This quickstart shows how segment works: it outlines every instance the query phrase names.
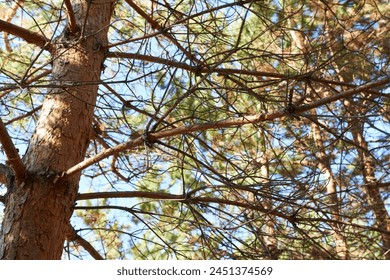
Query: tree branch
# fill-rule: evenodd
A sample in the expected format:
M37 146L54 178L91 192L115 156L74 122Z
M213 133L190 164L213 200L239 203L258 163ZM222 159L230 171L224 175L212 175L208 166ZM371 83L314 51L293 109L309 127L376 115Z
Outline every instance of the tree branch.
M195 56L194 56L181 45L172 35L167 33L168 29L166 29L162 26L143 10L135 3L131 0L125 0L127 4L131 7L142 17L150 24L153 29L157 30L162 33L164 33L164 36L170 40L181 52L185 54L188 59L192 61L197 61L195 62L199 63Z
M251 115L214 122L205 123L179 127L151 133L147 133L137 138L108 149L106 149L92 157L83 161L64 172L61 176L70 176L110 156L124 151L133 149L142 145L156 142L157 140L190 133L204 131L211 129L217 129L242 126L248 124L261 123L265 121L269 121L281 118L287 115L286 110L282 109L266 114L261 114ZM311 104L299 106L299 107L293 109L295 114L300 114L323 105L329 104L334 101L339 100L370 89L382 86L390 82L390 78L386 78L381 80L369 83L340 93L333 96L324 98ZM58 180L60 176L55 179Z
M67 237L69 241L72 241L83 247L95 260L105 260L90 243L78 234L77 233L75 229L70 225L69 226L69 230L68 237Z
M23 182L27 174L26 169L18 153L18 151L15 147L10 137L2 120L0 118L0 141L3 147L5 153L8 159L9 164L12 168L14 172L15 178L18 182Z
M390 232L377 227L360 225L355 223L347 222L326 218L315 218L311 217L307 218L299 216L298 213L289 214L273 209L264 208L261 204L256 204L247 202L243 202L235 200L230 200L222 198L208 197L202 197L200 196L194 197L182 195L177 195L165 193L157 193L137 191L131 191L129 192L111 192L91 193L79 194L78 199L79 200L106 198L129 198L138 197L165 200L175 200L191 204L200 203L215 203L221 205L229 205L257 211L267 215L273 215L284 219L292 223L312 222L315 221L329 223L333 223L351 226L363 229L368 229L389 234ZM117 209L126 211L133 213L136 209L121 206L109 205L104 205L102 206L76 206L75 209Z
M5 125L8 125L16 121L23 119L32 115L38 111L41 110L42 106L43 105L39 105L39 106L35 108L23 115L21 115L10 120L5 123Z
M79 194L76 200L85 200L95 198L95 199L100 198L131 198L138 197L154 199L161 200L172 200L185 202L192 203L215 203L229 205L251 209L256 210L262 212L266 214L273 214L288 220L291 219L291 215L284 214L272 209L266 209L259 204L248 203L220 198L204 197L199 196L195 197L188 197L185 195L178 195L166 193L153 192L141 191L131 191L129 192L111 192L91 193Z
M36 76L30 78L23 82L23 84L11 85L0 87L0 92L2 92L0 95L0 99L2 98L11 92L12 90L17 89L21 87L26 87L36 81L50 74L52 71L48 69L49 70L45 70L41 73ZM36 72L37 70L33 71Z
M138 197L154 199L163 200L185 200L187 196L183 195L178 195L166 193L153 192L147 191L128 191L126 192L108 192L88 193L78 194L76 200L84 200L97 199L114 198L112 197L119 198L133 198Z
M83 161L64 172L61 176L70 176L112 155L144 145L145 142L152 143L160 139L193 132L198 131L204 131L210 129L216 129L234 127L251 123L259 123L263 121L276 119L285 115L284 110L279 110L269 114L260 114L220 121L181 127L175 128L143 135L137 138L108 149L104 150L98 154L90 158Z
M71 2L70 0L65 0L64 2L68 13L69 23L68 21L69 27L69 29L72 34L74 34L78 32L79 30L76 19Z
M108 52L107 57L110 58L118 58L135 59L149 62L156 63L178 68L189 71L197 73L206 73L210 72L210 69L206 67L202 64L198 66L189 65L185 63L157 57L135 53ZM242 69L217 68L213 68L212 71L214 73L223 75L232 74L238 74L256 76L260 76L277 78L286 79L289 77L283 74L277 73L257 71L254 71Z
M24 3L24 0L19 0L15 1L10 9L5 15L3 19L7 22L10 22L15 15L19 7L22 7ZM10 45L7 32L4 32L4 36L3 36L5 48L8 52L12 52L12 49Z
M3 31L18 37L24 40L29 43L33 44L41 48L50 52L52 51L52 46L48 40L47 41L46 37L38 33L34 32L13 24L0 19L0 31Z
M350 88L355 88L359 86L353 84L321 78L319 78L305 74L292 76L275 72L270 72L254 70L239 69L229 68L212 68L211 72L220 75L245 75L257 77L261 77L276 78L284 80L290 79L294 79L298 80L307 79L311 81L316 82L323 84L330 84L340 86L344 86ZM108 58L122 58L139 60L154 63L156 63L189 71L195 73L209 73L210 69L203 64L196 66L190 65L186 63L158 57L136 53L109 52L107 55ZM373 91L372 89L368 89L367 92L378 95L378 92Z
M365 84L345 91L313 102L310 104L303 105L296 108L295 111L297 113L301 113L330 103L339 100L349 97L357 93L359 93L365 91L370 91L371 89L381 87L390 83L390 77L388 77L381 80L373 81L375 82L370 82Z

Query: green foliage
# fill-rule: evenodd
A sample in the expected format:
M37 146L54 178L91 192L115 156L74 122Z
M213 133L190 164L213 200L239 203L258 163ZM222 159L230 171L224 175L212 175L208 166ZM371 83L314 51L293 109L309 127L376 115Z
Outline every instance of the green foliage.
M122 198L98 200L93 199L75 207L74 226L106 259L384 259L386 232L383 221L389 222L388 208L389 156L389 113L388 84L315 106L311 106L360 85L389 77L389 31L388 26L389 8L384 1L303 1L299 0L267 1L181 1L134 1L149 17L144 17L122 1L117 2L110 27L106 67L99 84L99 95L95 108L94 124L101 123L106 128L90 144L87 156L92 157L104 150L130 140L144 139L142 144L121 152L83 170L83 180L90 179L92 188L81 192L88 193L110 191ZM5 93L1 93L1 115L15 140L28 143L43 96L55 83L46 75L27 85L21 84L49 69L53 57L33 46L19 44L20 38L8 35L11 49L7 49L5 38L0 43L0 81ZM51 41L64 29L66 14L61 3L27 2L11 22L45 35ZM69 255L73 258L88 258L86 252L74 243ZM176 129L183 129L177 133L148 142L148 136ZM258 114L268 117L265 121L238 123ZM378 189L379 196L369 197L371 187ZM11 8L7 1L1 7ZM348 254L343 256L342 245ZM365 164L370 158L372 166Z

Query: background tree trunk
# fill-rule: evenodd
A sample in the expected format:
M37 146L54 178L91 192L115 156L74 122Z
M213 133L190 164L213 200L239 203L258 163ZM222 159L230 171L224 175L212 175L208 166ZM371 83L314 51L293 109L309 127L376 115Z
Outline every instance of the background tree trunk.
M370 153L368 144L364 137L363 133L364 121L360 120L358 121L350 121L351 130L354 140L357 145L357 151L361 162L360 162L363 178L364 185L361 187L367 196L367 201L374 215L377 227L382 230L381 235L383 245L381 249L383 255L386 260L390 260L390 233L390 219L389 214L386 208L386 204L383 200L377 184L378 182L375 175L375 159ZM358 113L364 105L362 104L357 105L353 100L345 100L344 104L348 110L350 115L356 119L359 114Z
M329 197L329 209L332 214L332 218L336 223L329 223L332 228L331 233L334 239L337 258L342 259L349 259L349 255L347 243L342 229L340 225L342 221L342 216L340 213L340 202L337 194L338 190L338 187L332 171L330 163L331 161L329 156L325 152L325 146L322 139L327 139L325 138L316 122L312 122L311 126L312 130L312 135L315 145L317 149L316 157L318 161L318 166L322 174L323 174L326 190ZM313 119L318 122L316 115L316 111L312 109L313 113Z
M105 57L102 46L107 45L107 35L112 7L111 1L96 0L98 1L77 1L68 12L70 20L68 25L60 37L56 40L53 52L53 66L52 77L53 81L58 87L52 89L47 93L36 129L23 160L26 166L28 174L25 182L10 187L6 201L6 207L1 235L0 259L60 259L69 222L72 212L78 188L79 174L57 180L58 176L67 169L81 161L84 157L90 137L94 106L96 99L101 69Z

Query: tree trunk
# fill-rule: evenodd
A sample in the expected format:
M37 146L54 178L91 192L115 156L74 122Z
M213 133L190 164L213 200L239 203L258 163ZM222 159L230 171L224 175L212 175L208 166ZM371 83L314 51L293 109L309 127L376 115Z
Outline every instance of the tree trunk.
M337 255L338 259L348 259L350 258L348 250L347 242L340 225L342 221L342 216L340 212L340 203L339 199L337 195L337 186L335 178L331 168L329 156L325 152L325 147L323 141L324 138L318 125L314 121L311 125L312 129L312 136L316 146L317 150L316 156L318 161L318 166L324 176L324 180L327 192L329 196L329 209L332 214L332 218L335 222L329 224L332 228L332 235L334 239L335 243L335 248ZM312 110L314 120L318 121L315 110Z
M27 178L24 182L18 185L14 182L9 188L0 239L0 259L60 259L78 189L80 174L58 179L61 173L84 159L90 136L94 105L96 100L101 68L105 57L103 48L107 43L107 34L113 4L109 1L100 0L88 1L82 0L73 2L73 8L68 11L70 20L66 29L54 44L52 78L53 89L49 90L44 100L40 117L35 131L23 160L28 173Z
M265 230L265 237L264 242L266 247L266 251L269 258L275 260L279 258L280 252L278 251L277 240L275 236L276 235L275 230L275 221L276 217L272 214L266 215ZM262 179L260 181L265 185L264 190L269 194L269 198L264 198L264 206L267 209L272 209L273 207L272 193L273 191L269 185L270 181L269 160L269 156L267 153L267 148L265 143L262 143L261 146L262 155L259 164L261 165L260 170ZM259 138L264 139L267 137L263 130L259 130Z
M358 147L357 151L361 162L361 167L364 184L362 188L367 196L367 200L374 214L376 222L376 226L381 230L382 244L381 252L386 260L390 260L390 233L390 217L387 209L380 192L375 175L376 164L375 159L370 152L369 146L363 134L364 122L360 121L355 121L356 117L359 116L358 109L365 106L358 106L351 100L345 100L344 103L346 107L350 110L353 121L350 122L351 130L354 140Z

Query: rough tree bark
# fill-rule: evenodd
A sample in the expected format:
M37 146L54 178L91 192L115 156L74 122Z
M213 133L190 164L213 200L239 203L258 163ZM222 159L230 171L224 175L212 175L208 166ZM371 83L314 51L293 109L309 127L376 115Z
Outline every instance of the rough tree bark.
M26 179L22 182L15 181L9 186L0 240L0 259L61 259L64 241L68 233L69 223L78 189L80 173L58 179L62 172L75 165L84 158L90 137L94 106L96 99L101 69L105 56L103 48L107 43L107 35L113 1L97 0L92 1L82 0L73 2L73 6L67 5L69 18L68 24L61 36L51 43L51 51L53 60L52 83L56 86L49 90L43 104L41 114L35 131L23 160L27 173Z

